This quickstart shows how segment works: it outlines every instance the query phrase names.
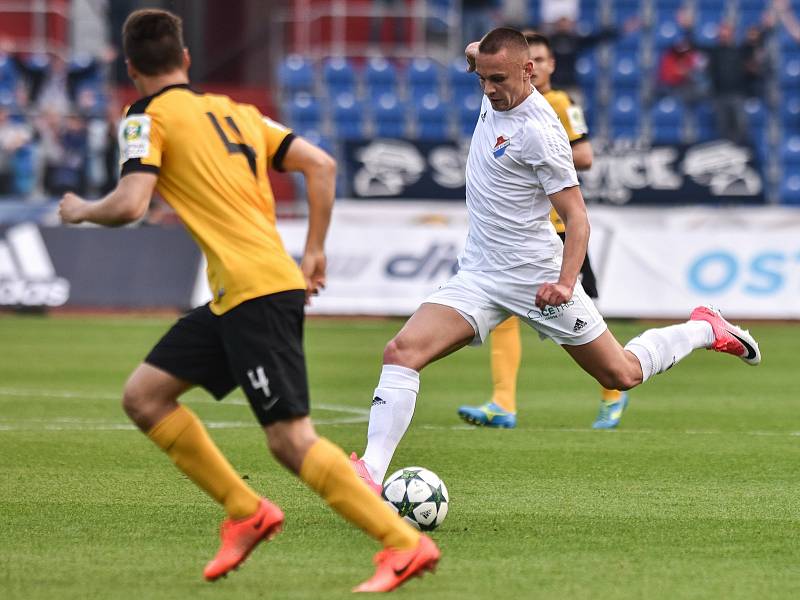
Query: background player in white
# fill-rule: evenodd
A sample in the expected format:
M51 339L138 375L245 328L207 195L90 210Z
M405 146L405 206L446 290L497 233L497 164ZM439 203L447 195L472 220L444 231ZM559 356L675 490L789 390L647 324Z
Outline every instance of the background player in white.
M481 40L475 67L485 97L471 142L466 170L466 200L469 217L469 230L458 273L426 300L385 348L381 376L372 401L366 451L361 459L350 455L357 473L378 492L396 447L411 422L419 386L419 371L428 364L469 344L481 344L492 329L511 315L517 315L541 334L561 345L579 365L606 388L627 390L668 369L696 348L709 348L738 356L750 364L758 364L761 358L755 340L745 331L726 322L716 310L698 306L686 323L646 331L623 348L612 334L578 280L589 237L589 224L566 134L550 104L530 85L533 66L524 36L512 28L495 28ZM548 218L551 202L566 225L566 241L563 246Z

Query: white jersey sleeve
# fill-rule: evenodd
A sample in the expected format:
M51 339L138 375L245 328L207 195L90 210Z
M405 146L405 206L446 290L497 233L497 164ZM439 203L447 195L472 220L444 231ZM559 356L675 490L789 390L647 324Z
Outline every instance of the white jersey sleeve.
M533 170L548 197L566 188L577 186L579 182L574 166L570 144L563 128L558 122L554 124L539 121L527 123L528 130L524 138L523 156L526 162Z

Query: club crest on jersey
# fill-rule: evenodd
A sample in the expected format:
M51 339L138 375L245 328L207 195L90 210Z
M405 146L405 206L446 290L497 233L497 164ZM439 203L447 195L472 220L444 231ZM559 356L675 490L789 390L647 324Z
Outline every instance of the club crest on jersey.
M493 154L496 159L502 157L510 143L510 139L502 135L498 137L493 150Z

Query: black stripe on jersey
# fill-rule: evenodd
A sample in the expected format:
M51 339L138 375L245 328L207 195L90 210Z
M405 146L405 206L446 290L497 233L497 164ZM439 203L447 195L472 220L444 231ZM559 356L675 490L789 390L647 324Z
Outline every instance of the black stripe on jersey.
M570 140L570 145L573 146L580 142L589 141L589 137L588 134L584 134L579 137L571 141Z
M120 178L128 174L136 172L149 172L158 175L161 169L157 166L142 163L140 158L133 158L127 160L123 165L120 174Z
M178 84L174 84L166 86L154 94L136 100L129 108L125 116L130 116L138 114L145 114L145 110L151 101L158 96L173 89L178 89L180 88L189 90L195 92L188 83L182 83Z
M296 137L294 133L289 133L282 141L272 160L272 167L276 170L281 172L284 171L282 163L289 148L292 142Z

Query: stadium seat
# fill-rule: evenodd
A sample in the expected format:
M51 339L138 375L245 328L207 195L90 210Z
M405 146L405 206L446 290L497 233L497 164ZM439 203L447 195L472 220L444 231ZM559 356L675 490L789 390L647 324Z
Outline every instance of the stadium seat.
M697 141L702 142L718 138L719 136L717 129L715 113L712 105L707 102L702 102L695 108L694 113Z
M292 98L289 104L288 109L291 126L296 129L309 129L307 128L319 129L321 125L322 115L320 104L314 97L307 93L300 93Z
M641 79L641 70L635 58L624 54L615 58L612 68L612 82L615 89L619 94L620 90L624 93L634 90L638 90Z
M458 112L458 129L460 134L467 137L472 135L479 117L482 98L482 95L474 93L459 97Z
M682 35L682 31L674 20L674 16L668 19L657 23L655 37L655 44L659 52L670 46L678 40Z
M447 108L438 95L431 93L424 96L414 104L414 114L416 122L416 137L421 140L432 141L442 141L448 138L448 131Z
M417 58L412 60L407 70L407 80L410 97L422 97L429 94L438 92L440 77L439 67L432 61L426 58Z
M368 61L365 72L365 80L368 96L374 100L386 94L397 94L397 73L395 67L389 61L382 57L373 57Z
M744 104L744 109L747 119L748 127L752 129L762 129L766 123L767 113L764 103L761 99L755 98L748 98Z
M713 14L701 14L697 20L693 32L693 36L696 43L701 46L714 46L717 42L719 34L719 30L720 12Z
M16 88L18 81L18 77L15 66L8 56L0 52L0 92L4 92L13 93Z
M783 104L781 110L781 124L783 130L791 133L800 132L800 96L796 95L784 96Z
M346 92L355 94L356 90L357 79L355 69L351 63L346 59L341 57L334 57L325 61L323 65L323 80L329 96L334 96Z
M289 96L302 92L313 93L315 80L313 67L311 61L297 54L293 54L286 57L279 66L278 71L278 80L284 93Z
M683 139L684 108L680 100L670 96L668 96L659 100L651 110L652 138L654 144L679 144Z
M449 82L452 97L457 99L467 95L472 94L480 90L477 77L474 73L470 73L466 72L466 62L464 58L457 58L449 66L447 78Z
M795 90L800 87L800 58L791 58L781 63L779 76L780 84L783 89L790 89Z
M792 135L785 139L781 146L781 159L784 165L785 166L790 165L795 172L800 164L800 135Z
M365 138L365 111L363 103L359 102L352 93L342 93L335 97L332 112L332 121L337 137L344 140L357 140Z
M796 205L800 205L800 175L794 174L789 174L784 176L780 189L780 199L782 204Z
M378 137L400 138L405 137L406 131L406 107L398 98L395 94L388 93L379 97L376 102L374 109L374 116L375 132Z
M576 61L576 73L578 81L582 87L594 87L598 77L598 68L596 56L594 53L583 53Z
M629 0L617 0L613 2L614 14L614 22L617 27L622 27L631 19L640 16L640 2Z
M610 123L611 137L615 139L637 139L640 133L640 116L641 110L639 101L637 97L633 95L624 94L616 97L611 105L610 114Z

